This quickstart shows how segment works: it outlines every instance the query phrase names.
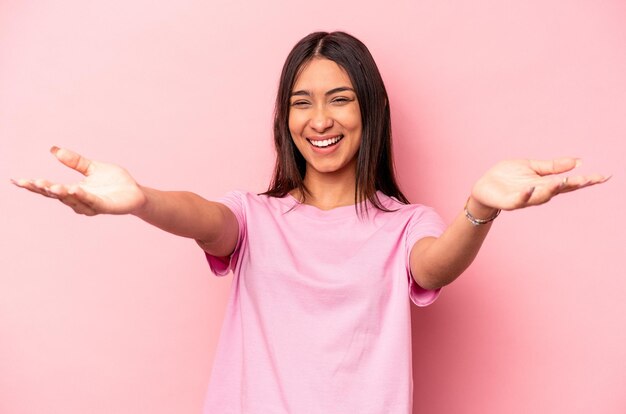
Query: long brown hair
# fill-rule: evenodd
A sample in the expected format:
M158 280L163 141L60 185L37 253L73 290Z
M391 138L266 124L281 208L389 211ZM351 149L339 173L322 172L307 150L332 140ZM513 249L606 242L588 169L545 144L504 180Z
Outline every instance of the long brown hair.
M367 47L359 40L344 32L314 32L305 37L296 44L289 54L282 69L274 112L274 140L277 156L273 177L265 196L283 197L292 190L297 188L304 199L308 192L303 181L306 169L306 161L294 144L288 126L290 106L290 96L297 77L308 62L313 58L322 57L335 62L346 71L352 83L359 103L362 123L362 131L361 144L357 154L355 206L368 199L378 209L388 211L377 198L376 190L407 204L408 200L400 190L395 179L392 151L390 112L387 93L380 73Z

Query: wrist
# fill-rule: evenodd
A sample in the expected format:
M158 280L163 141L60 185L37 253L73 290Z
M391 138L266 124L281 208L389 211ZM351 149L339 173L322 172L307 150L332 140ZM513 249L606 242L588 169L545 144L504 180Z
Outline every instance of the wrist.
M499 215L501 210L499 209L482 204L471 196L467 200L464 210L467 219L475 226L486 224L492 221Z
M155 190L137 184L137 187L142 195L141 199L130 213L130 214L142 219L148 217L151 204L150 199L153 198Z

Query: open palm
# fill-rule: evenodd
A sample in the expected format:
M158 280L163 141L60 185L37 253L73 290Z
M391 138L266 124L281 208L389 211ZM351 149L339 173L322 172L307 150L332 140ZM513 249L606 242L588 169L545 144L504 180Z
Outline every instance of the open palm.
M607 181L609 177L596 174L586 176L580 175L566 176L554 176L573 170L581 162L575 158L560 158L546 161L530 160L512 160L500 162L484 174L476 183L472 191L472 197L481 204L497 209L506 210L512 210L545 203L558 194L573 191Z
M78 183L70 184L53 183L45 179L31 180L20 179L12 181L15 185L45 196L58 199L79 214L92 215L103 213L114 214L124 214L134 212L144 204L145 197L140 187L126 170L116 165L90 160L70 150L54 147L50 150L60 162L84 175L84 179Z

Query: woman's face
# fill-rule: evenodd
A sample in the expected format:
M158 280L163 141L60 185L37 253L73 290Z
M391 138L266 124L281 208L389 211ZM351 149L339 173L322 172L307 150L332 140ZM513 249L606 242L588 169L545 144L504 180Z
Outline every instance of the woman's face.
M307 165L306 175L310 178L310 174L343 172L350 171L356 175L356 156L361 142L362 126L359 104L355 91L347 73L333 61L323 58L314 58L306 66L297 78L290 97L289 128L293 141L306 161Z

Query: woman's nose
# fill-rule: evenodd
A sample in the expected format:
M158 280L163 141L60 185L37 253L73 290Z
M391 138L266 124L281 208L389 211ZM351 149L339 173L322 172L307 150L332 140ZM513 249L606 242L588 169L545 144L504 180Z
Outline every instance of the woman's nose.
M333 125L333 120L331 115L330 115L325 107L317 107L312 115L311 126L314 130L318 132L322 132L332 127Z

